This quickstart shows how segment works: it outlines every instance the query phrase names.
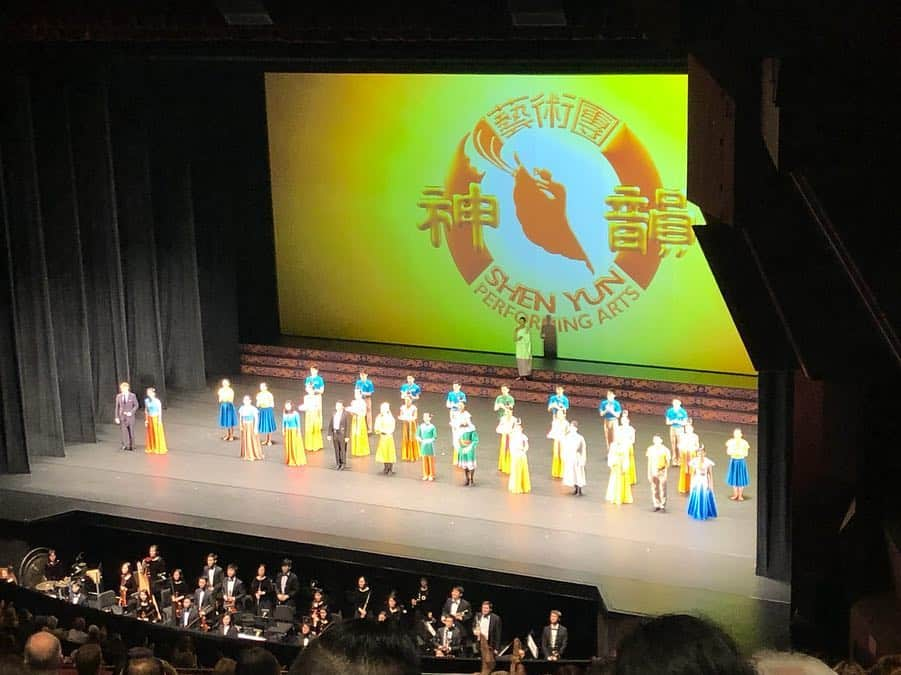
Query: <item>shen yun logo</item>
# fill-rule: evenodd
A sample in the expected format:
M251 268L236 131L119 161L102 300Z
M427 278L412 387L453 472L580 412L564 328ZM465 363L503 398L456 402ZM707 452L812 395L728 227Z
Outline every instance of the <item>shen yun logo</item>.
M428 233L432 247L441 247L443 238L461 275L492 313L505 317L525 315L534 328L550 317L559 332L589 330L622 315L649 288L664 256L682 257L695 242L692 213L699 213L679 190L664 187L652 157L626 124L592 101L564 93L543 93L515 98L496 105L459 142L442 185L425 186L418 203L424 214L416 228Z

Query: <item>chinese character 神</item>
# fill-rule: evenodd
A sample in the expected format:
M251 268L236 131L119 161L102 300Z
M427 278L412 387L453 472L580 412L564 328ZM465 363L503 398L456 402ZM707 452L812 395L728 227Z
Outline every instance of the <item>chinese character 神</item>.
M482 195L478 183L470 183L468 195L453 195L453 222L455 227L466 225L472 225L472 245L477 250L485 250L483 227L487 226L495 228L499 227L499 207L497 197L489 195Z
M528 97L522 96L508 101L497 106L489 112L487 116L499 134L507 139L523 128L530 128L537 123L533 116L533 112L528 103Z
M639 252L645 255L647 248L649 214L647 212L648 199L640 195L640 188L636 186L616 186L614 194L606 198L605 202L612 210L605 212L605 218L608 222L608 241L610 250L614 252L623 251Z
M650 210L649 231L649 236L660 242L660 256L666 256L673 248L677 258L683 256L688 248L694 241L694 232L692 228L692 218L687 209L687 198L677 190L658 188L655 193L656 208Z
M561 96L552 93L546 97L542 94L532 97L531 101L536 117L538 127L557 128L568 128L571 114L574 107L575 96L566 93Z
M584 137L596 145L600 146L617 123L616 118L599 106L584 99L580 99L572 129L573 133Z
M446 198L442 186L427 186L422 193L422 199L416 205L426 210L426 219L416 226L421 231L429 230L431 244L435 247L440 247L442 227L449 228L453 223L451 213L452 201Z

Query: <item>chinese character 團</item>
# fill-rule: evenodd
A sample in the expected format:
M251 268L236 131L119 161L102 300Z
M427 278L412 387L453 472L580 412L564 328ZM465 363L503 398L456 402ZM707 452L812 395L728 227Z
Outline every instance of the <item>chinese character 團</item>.
M605 202L611 209L605 213L605 218L608 222L608 242L611 252L627 251L645 254L647 250L648 228L649 215L647 211L648 199L640 195L640 188L635 186L616 186L614 194L606 198Z
M587 139L596 145L600 147L617 122L616 118L599 106L584 99L580 99L573 124L572 132Z

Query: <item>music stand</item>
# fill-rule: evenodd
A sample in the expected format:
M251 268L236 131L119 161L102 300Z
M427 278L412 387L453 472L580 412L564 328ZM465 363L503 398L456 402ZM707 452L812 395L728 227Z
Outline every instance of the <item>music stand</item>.
M95 585L95 589L94 594L96 597L98 608L100 605L102 575L102 571L99 567L94 569L89 569L85 571L84 576L92 581Z

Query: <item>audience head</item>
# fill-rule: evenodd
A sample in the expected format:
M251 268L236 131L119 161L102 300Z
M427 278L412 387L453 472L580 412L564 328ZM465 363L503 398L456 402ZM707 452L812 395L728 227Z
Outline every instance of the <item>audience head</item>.
M24 653L24 662L30 673L56 673L62 659L61 643L52 633L41 631L30 636L26 643ZM82 627L84 623L82 619Z
M216 663L213 669L213 675L235 675L237 663L236 661L230 658L222 657Z
M281 667L274 655L268 651L260 647L254 647L241 652L235 670L235 675L280 675Z
M81 632L86 632L86 621L84 617L78 616L73 619L72 626L74 630Z
M92 624L87 628L88 641L89 643L98 644L100 643L102 634L99 626Z
M421 671L416 649L410 637L389 624L362 620L352 620L337 624L326 630L301 653L290 669L290 675L419 675Z
M96 675L100 672L102 665L102 653L99 644L87 644L78 648L75 653L74 662L78 675Z
M139 656L141 657L131 659L128 664L126 671L126 675L163 675L163 670L159 661L151 656Z
M741 656L735 643L722 629L707 620L687 615L666 615L642 623L629 635L625 637L620 645L615 670L616 675L667 675L671 673L716 673L720 675L752 675L754 670Z

